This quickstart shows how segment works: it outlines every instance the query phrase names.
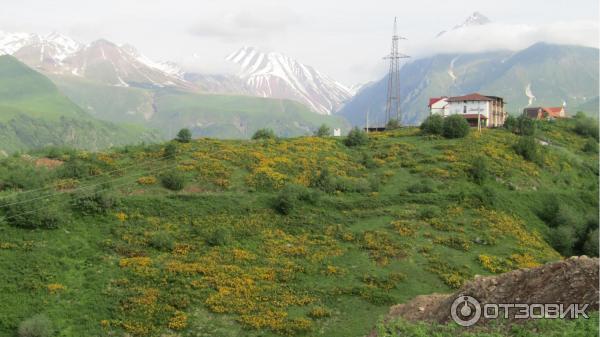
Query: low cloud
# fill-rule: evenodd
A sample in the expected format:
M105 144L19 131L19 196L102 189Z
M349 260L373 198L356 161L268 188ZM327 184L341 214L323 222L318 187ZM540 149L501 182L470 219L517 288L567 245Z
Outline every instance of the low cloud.
M238 42L256 39L268 39L274 35L285 33L288 28L300 22L299 18L290 8L275 6L264 7L259 7L247 8L232 12L223 13L210 17L204 17L187 30L190 34L197 37L218 39L228 42Z
M406 48L411 51L413 57L422 57L440 53L472 53L499 50L520 50L528 47L538 42L543 42L559 44L580 45L598 48L599 26L597 22L589 21L578 21L574 22L554 22L538 26L523 24L514 25L494 23L485 25L458 29L447 32L439 37L423 43L415 42L406 42Z

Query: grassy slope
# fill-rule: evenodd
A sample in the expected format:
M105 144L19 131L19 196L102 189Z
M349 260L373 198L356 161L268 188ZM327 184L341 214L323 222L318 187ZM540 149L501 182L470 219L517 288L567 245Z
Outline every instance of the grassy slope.
M75 117L85 115L82 110L59 92L55 85L47 78L21 63L13 57L4 55L0 57L0 122L5 122L19 115L24 114L37 118L42 118L57 120L60 116Z
M96 150L115 145L157 140L157 136L153 133L135 126L117 126L111 123L95 120L60 92L54 84L46 77L26 66L11 56L0 56L0 151L8 153L15 151L53 145L58 146L67 145L76 147Z
M417 135L414 129L372 135L368 146L347 149L339 139L301 138L277 141L221 141L205 139L178 145L177 159L142 164L162 157L162 147L132 148L105 154L72 154L62 159L77 158L103 172L126 169L113 175L115 192L121 204L104 215L86 216L65 206L70 218L56 230L23 230L6 224L0 225L0 335L11 335L20 321L39 312L49 315L62 336L107 336L124 329L135 335L158 335L171 327L183 336L273 336L281 334L337 337L365 335L391 304L402 302L422 293L448 292L476 274L490 274L495 263L508 270L561 258L544 240L549 230L536 214L548 194L555 194L581 217L597 213L597 155L581 152L585 140L571 132L569 122L546 125L541 137L552 140L543 168L519 158L511 148L517 137L503 130L485 130L481 138L474 135L458 140L431 139ZM287 182L307 184L324 168L342 178L343 191L322 195L318 203L301 202L285 217L271 208L279 188ZM152 176L174 168L186 175L189 183L185 191L173 193L146 178L147 184L134 183L139 176ZM477 153L489 157L492 177L483 187L470 182L465 173ZM0 161L0 180L14 179L14 167L28 167L21 158ZM32 168L38 177L55 180L55 173ZM418 191L412 186L425 179L433 189ZM86 185L106 178L79 177L79 184ZM492 258L492 265L479 262L482 254ZM50 284L61 284L65 289L49 292ZM325 308L328 317L318 318L318 308ZM57 198L68 203L68 194Z
M318 115L302 105L293 101L236 95L200 94L169 89L152 89L113 87L102 85L76 78L53 76L53 80L70 98L96 117L113 122L131 122L161 129L165 137L172 138L179 129L185 127L190 128L196 136L207 136L223 138L250 138L257 129L264 127L272 127L280 136L295 136L309 134L324 123L347 130L348 125L343 118Z

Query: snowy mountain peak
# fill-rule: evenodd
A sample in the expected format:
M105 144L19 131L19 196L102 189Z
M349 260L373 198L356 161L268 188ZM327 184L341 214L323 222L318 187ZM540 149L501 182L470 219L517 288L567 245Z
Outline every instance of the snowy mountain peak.
M244 47L229 55L226 59L240 66L239 75L258 96L291 99L308 105L313 110L321 114L330 114L335 111L347 100L352 96L351 91L341 84L322 74L312 67L301 63L294 59L283 54L275 52L265 53L253 47Z
M472 14L462 23L453 27L451 30L457 30L466 28L471 27L485 25L491 23L491 20L489 19L484 15L477 11ZM445 30L441 32L435 37L439 37L443 35L449 31Z
M0 54L11 54L30 66L45 72L56 74L68 74L86 77L86 72L92 67L103 62L114 70L113 79L109 80L110 84L126 86L128 81L139 83L149 82L154 85L173 85L190 86L183 79L183 72L176 64L167 62L156 62L143 55L134 47L130 45L118 45L105 39L98 39L86 45L82 44L67 36L54 32L44 35L25 33L9 33L0 31ZM108 68L104 67L104 76ZM105 78L111 78L108 74Z
M454 29L457 29L465 27L476 26L484 25L490 23L492 21L482 14L478 12L475 12L469 16L463 23L459 25L454 27Z

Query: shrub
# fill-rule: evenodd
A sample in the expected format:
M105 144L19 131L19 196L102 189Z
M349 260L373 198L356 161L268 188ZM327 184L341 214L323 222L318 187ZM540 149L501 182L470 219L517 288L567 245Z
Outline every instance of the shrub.
M472 163L468 170L468 174L472 181L480 185L484 183L488 176L488 171L487 162L485 157L477 157Z
M317 188L327 193L332 193L336 190L335 186L334 177L332 176L327 168L323 168L317 175L313 176L310 183L310 187Z
M552 230L549 236L549 242L553 248L557 250L561 255L566 256L571 256L573 252L573 248L575 244L576 238L576 234L574 228L564 225L566 226L560 226Z
M540 158L541 152L538 144L534 137L530 136L521 136L515 145L513 146L516 153L520 155L525 159L532 162L541 162Z
M392 118L387 122L385 127L387 131L388 130L393 130L398 129L402 126L401 125L398 119Z
M158 250L169 251L173 249L175 245L175 241L173 237L168 232L164 231L155 232L150 238L149 241L150 246Z
M109 192L102 190L96 191L82 191L73 195L73 205L74 209L78 210L82 213L87 215L98 214L104 214L115 207L117 204L117 198Z
M591 137L597 141L599 140L599 131L598 122L591 118L584 116L580 116L576 118L576 122L574 130L579 135L587 137Z
M439 216L440 214L440 212L439 208L435 207L429 207L422 209L419 213L419 218L424 219L431 219Z
M90 164L83 161L79 159L71 159L59 167L58 172L58 176L62 178L73 178L78 179L90 176L92 172L92 168Z
M171 171L163 174L160 176L161 184L166 188L173 191L178 191L182 190L185 186L185 179L183 175L175 171Z
M311 204L315 204L318 200L318 194L303 186L299 185L289 184L284 187L280 192L276 198L273 205L274 209L281 214L286 215L290 214L295 207L301 202L306 202Z
M359 146L367 144L368 140L368 137L366 133L357 127L354 127L349 133L344 142L345 145L350 147L355 146Z
M36 315L20 323L18 330L18 337L48 337L53 335L53 331L52 324L48 317L40 314L41 315Z
M15 164L15 165L4 163L5 167L0 170L0 174L2 174L2 179L0 179L0 190L13 189L32 189L39 188L45 185L49 180L50 175L45 173L40 172L40 170L36 169L31 165Z
M443 136L447 138L462 138L468 135L470 128L465 118L460 115L453 115L444 119L443 126Z
M260 129L255 132L252 137L253 140L266 139L275 139L276 137L274 132L272 129L262 128L264 129Z
M192 134L190 130L186 128L184 128L180 130L177 135L176 138L177 141L183 143L188 143L190 142L192 138Z
M534 135L537 128L537 121L530 118L526 116L522 115L523 116L519 116L516 120L516 126L513 130L514 133L525 136L532 136Z
M315 136L320 137L326 137L331 135L331 130L326 124L322 124L319 128L319 129L315 131Z
M174 158L177 152L177 147L176 145L172 143L168 143L165 147L164 149L164 153L163 154L164 158Z
M518 127L518 123L517 118L509 114L505 121L503 127L509 131L515 133L517 133Z
M45 199L37 199L33 201L29 201L32 196L19 196L9 200L4 208L6 212L6 221L10 224L16 227L31 229L53 229L58 228L59 224L64 221L63 214L58 206L56 201L49 198Z
M474 202L478 203L482 207L490 207L495 205L497 201L498 196L496 191L492 188L488 186L484 186L479 190L472 194L472 198L474 199Z
M363 193L371 191L371 187L370 183L367 179L361 178L356 178L341 176L335 178L334 181L335 190L343 192L350 192Z
M583 247L583 252L585 255L592 256L598 256L599 248L599 229L597 228L588 233L586 240Z
M426 118L422 123L420 127L421 131L425 134L443 135L443 132L444 118L440 115L435 114Z
M424 180L409 186L407 189L410 193L418 194L419 193L429 193L434 192L435 189L432 182L429 180Z
M232 240L232 237L231 232L228 228L220 227L210 233L206 241L211 246L225 246L229 244Z
M589 153L595 153L597 154L599 149L598 148L598 142L592 138L591 138L587 140L582 149L584 152Z
M558 198L554 195L548 195L544 198L542 198L542 206L537 214L544 222L550 226L552 226L554 219L556 219L560 206L560 202Z

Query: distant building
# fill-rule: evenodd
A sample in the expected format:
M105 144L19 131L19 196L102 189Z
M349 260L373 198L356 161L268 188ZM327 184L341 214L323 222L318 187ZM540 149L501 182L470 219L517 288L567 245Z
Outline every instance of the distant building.
M444 116L444 117L448 115L447 106L448 108L448 97L442 96L444 97L434 98L430 98L429 101L430 114L438 114Z
M495 96L486 96L476 93L465 95L466 96L449 97L431 98L429 102L430 114L438 114L444 117L452 115L460 115L464 117L470 125L475 127L480 123L481 127L498 127L503 125L507 115L504 109L504 102L503 98Z
M341 129L339 128L334 128L333 131L333 136L336 137L340 137L341 135Z
M566 118L566 113L564 107L533 107L529 108L525 108L523 111L523 115L533 119L547 119L562 118Z
M364 131L368 133L371 132L382 132L386 130L386 127L364 127L363 130Z

